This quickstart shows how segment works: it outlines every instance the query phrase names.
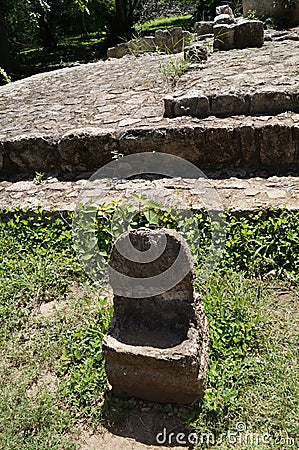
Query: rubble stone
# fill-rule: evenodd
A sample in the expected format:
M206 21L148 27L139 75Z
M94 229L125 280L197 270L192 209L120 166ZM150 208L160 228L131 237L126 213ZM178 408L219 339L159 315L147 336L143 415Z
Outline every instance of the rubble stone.
M122 43L108 49L107 54L107 58L121 58L128 54L133 54L137 55L146 52L153 52L158 49L161 51L168 53L179 53L183 50L184 46L189 45L193 34L188 31L183 30L181 27L174 27L167 30L156 30L155 36L147 36L131 40L125 43Z
M233 12L230 6L228 5L221 5L216 7L216 16L224 14L228 15L233 18L234 16Z
M235 18L231 16L228 14L219 14L221 15L217 15L214 20L214 24L228 24L235 23Z
M199 35L212 34L213 32L214 21L201 21L201 22L197 22L195 25L195 29L198 36Z
M264 26L262 21L256 20L242 20L237 23L235 28L234 43L235 48L243 49L241 48L261 47L264 43Z
M130 52L129 47L127 43L121 43L113 47L109 48L107 52L107 57L110 58L121 58L127 54L131 53Z
M194 42L191 46L185 47L184 52L184 58L192 62L199 62L207 60L207 59L210 54L209 46L203 44L202 40L201 42Z
M234 48L235 48L235 30L236 26L234 25L221 24L217 25L214 25L213 29L214 37L214 49L221 50L230 50Z

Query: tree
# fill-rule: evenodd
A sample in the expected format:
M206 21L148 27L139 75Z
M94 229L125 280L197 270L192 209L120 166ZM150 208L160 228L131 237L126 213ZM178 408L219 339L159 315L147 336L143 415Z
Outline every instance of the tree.
M32 2L31 1L33 10L37 11L38 17L38 21L40 36L43 46L45 52L50 53L56 50L57 46L57 40L51 27L48 18L48 14L51 8L50 4L42 0L36 0Z
M115 0L115 11L112 18L110 22L109 31L109 39L110 43L113 43L131 39L133 32L134 19L134 15L140 3L140 0Z
M7 73L11 73L13 68L14 63L13 59L11 55L10 47L8 37L6 18L7 5L6 0L0 0L0 67L4 69Z

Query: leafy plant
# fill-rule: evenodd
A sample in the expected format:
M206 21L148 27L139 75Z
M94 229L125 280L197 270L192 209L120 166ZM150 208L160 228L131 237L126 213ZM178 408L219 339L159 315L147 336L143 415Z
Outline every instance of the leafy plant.
M253 20L258 20L258 18L256 10L248 10L247 13L246 17L248 18L246 19Z
M11 81L10 75L9 77L6 72L0 67L0 85L4 85L10 83Z
M35 175L33 181L36 184L42 184L44 180L43 177L44 179L44 173L42 172L35 172Z

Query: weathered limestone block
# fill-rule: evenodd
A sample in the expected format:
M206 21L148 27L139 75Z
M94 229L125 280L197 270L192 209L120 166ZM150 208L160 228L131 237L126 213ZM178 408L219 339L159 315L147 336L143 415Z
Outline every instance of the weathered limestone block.
M296 140L294 134L294 128L288 127L282 127L278 125L270 125L262 130L259 138L260 144L260 161L263 166L281 167L282 166L290 166L297 158Z
M154 36L145 36L141 38L138 41L141 51L150 52L154 52L156 49L156 42Z
M37 136L37 138L24 136L16 140L6 142L2 145L3 163L3 169L8 172L21 173L27 172L42 171L44 172L49 171L58 166L61 165L61 160L57 152L57 144L52 142L51 138Z
M171 43L171 45L170 47L173 53L178 53L182 51L184 46L184 42L183 29L180 27L175 27L170 29Z
M241 48L262 47L264 43L264 26L262 21L256 20L248 20L242 19L238 21L235 30L235 36L234 34L235 40L235 48Z
M209 98L201 93L200 91L192 91L184 95L176 97L168 96L164 97L164 117L168 117L191 116L195 117L202 118L206 117L210 115L210 105Z
M263 113L272 114L276 114L284 112L293 109L293 100L292 96L284 92L266 91L261 91L253 94L251 98L251 102L250 111L251 114L265 114Z
M197 22L195 25L195 29L198 36L199 35L212 34L213 32L214 21L201 21L201 22Z
M128 43L121 43L113 47L109 48L107 52L107 57L110 58L121 58L126 55L131 53L128 45Z
M238 115L246 114L248 113L245 98L243 95L232 94L219 94L213 97L211 103L211 114L216 116L223 117Z
M233 18L234 18L234 15L232 10L230 6L228 5L221 5L216 7L216 16L224 14L228 15Z
M164 402L191 403L203 396L207 371L209 338L207 322L200 298L194 294L192 285L193 273L192 257L186 243L179 234L172 230L151 230L143 228L125 233L116 241L111 253L110 263L110 282L114 292L114 316L106 336L103 341L103 352L106 363L106 370L109 381L117 395L132 396L152 401ZM165 249L151 262L140 263L138 257L128 260L119 252L119 248L125 248L128 240L136 252L141 254L140 259L144 261L144 254L154 252L165 239ZM158 286L154 279L163 273L166 284L173 283L171 288L161 294L141 297L143 283L152 284L154 289ZM170 276L164 272L173 266L178 258L182 258L178 271L185 269L177 282L177 270ZM113 270L126 276L130 281L122 283L118 277L113 275Z
M155 35L155 40L156 44L159 49L168 53L178 53L182 51L184 44L184 38L183 31L181 27L175 27L168 30L156 30Z
M228 14L219 14L221 15L217 15L214 20L214 24L228 24L235 23L235 18L231 16Z
M230 25L224 24L214 25L213 29L214 35L214 49L223 50L229 50L235 48L235 31L236 25L234 24Z

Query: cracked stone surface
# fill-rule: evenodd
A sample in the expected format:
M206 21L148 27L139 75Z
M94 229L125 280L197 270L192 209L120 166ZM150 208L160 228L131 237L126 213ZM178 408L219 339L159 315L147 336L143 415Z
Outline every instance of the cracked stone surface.
M233 177L225 179L211 179L210 183L216 189L225 210L236 211L257 211L261 209L278 208L286 207L291 210L299 210L299 177L288 176L282 177L274 176L266 178L257 177L245 179ZM86 192L87 180L83 180L63 182L50 177L41 184L35 184L31 181L9 182L0 182L0 209L8 208L12 210L18 207L24 208L29 207L33 209L40 205L46 210L51 210L55 209L59 211L74 210L80 197ZM112 187L107 194L102 197L101 202L110 202L114 199L131 200L132 194L145 196L150 199L153 194L159 193L159 198L169 204L178 200L184 205L197 209L202 209L204 205L199 195L194 190L194 180L180 179L140 180L136 179L129 181L125 180ZM98 189L104 187L98 182L94 182L94 188Z
M168 105L165 112L167 117L173 117L189 114L198 117L215 116L233 116L243 114L249 115L262 114L275 114L287 111L299 112L299 74L298 70L299 52L299 27L288 32L274 32L266 34L271 40L266 41L265 46L252 52L252 49L232 50L228 54L224 52L214 53L202 71L194 71L188 72L181 77L179 88L173 93L173 112ZM201 111L200 104L198 112L192 104L194 97L202 98L203 96L209 100L210 106L209 111Z
M262 48L256 49L252 49L230 50L229 53L223 52L216 52L208 61L203 70L193 71L187 72L180 78L179 90L186 92L191 89L200 87L203 92L207 95L212 95L225 92L237 92L244 91L248 93L255 93L262 90L281 92L289 91L298 93L299 85L299 73L298 69L299 51L299 27L287 31L279 32L268 31L266 34L271 40L266 42Z

